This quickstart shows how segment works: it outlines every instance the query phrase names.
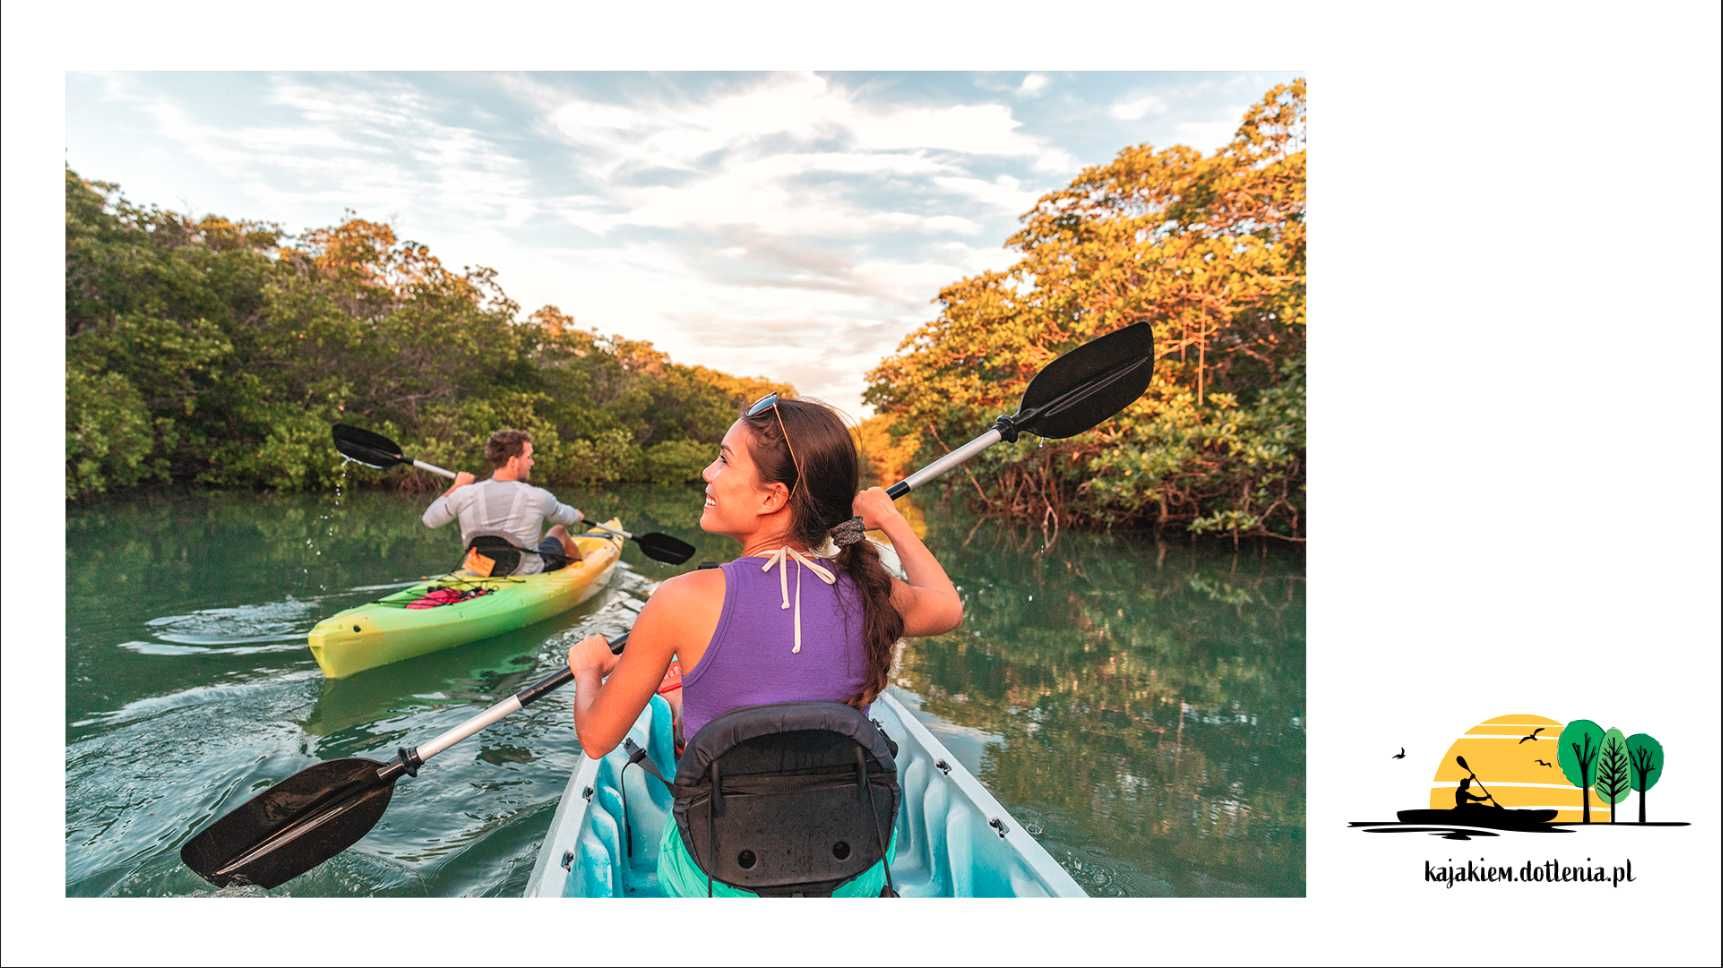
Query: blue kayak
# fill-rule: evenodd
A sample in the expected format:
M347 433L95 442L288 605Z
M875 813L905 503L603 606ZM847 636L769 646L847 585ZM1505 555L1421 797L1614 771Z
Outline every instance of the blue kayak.
M888 693L876 699L868 713L898 747L894 762L902 793L893 831L898 845L890 868L897 892L904 897L1084 897L1082 888L921 723ZM598 761L584 756L565 790L537 858L524 895L531 897L663 897L657 876L659 843L666 824L673 824L671 790L641 769L624 770L629 758L621 745ZM628 735L668 775L676 764L669 705L655 695Z

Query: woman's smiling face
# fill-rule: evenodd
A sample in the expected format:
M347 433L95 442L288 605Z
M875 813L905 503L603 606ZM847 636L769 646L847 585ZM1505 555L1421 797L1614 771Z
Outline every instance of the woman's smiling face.
M699 524L702 530L710 533L736 536L753 534L761 525L761 517L783 508L789 494L783 483L762 484L749 448L753 432L739 419L729 429L721 442L719 456L704 469L701 476L705 482L705 501Z

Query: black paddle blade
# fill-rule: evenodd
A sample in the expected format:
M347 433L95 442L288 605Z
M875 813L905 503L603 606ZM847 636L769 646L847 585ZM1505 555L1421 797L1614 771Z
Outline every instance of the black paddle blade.
M378 777L385 764L357 757L319 763L285 779L224 816L183 845L181 860L198 875L218 887L241 883L273 888L313 868L358 841L375 825L389 802L397 772L384 781Z
M1086 431L1121 411L1143 393L1151 379L1154 361L1153 331L1147 322L1138 322L1081 345L1048 364L1029 384L1015 421L1018 429L1049 439L1067 438Z
M664 533L652 532L635 536L636 543L647 556L658 561L671 564L681 564L690 559L696 550L692 545Z
M334 443L339 452L350 459L378 469L385 469L397 464L410 463L409 459L403 456L398 445L387 438L369 431L343 424L336 424L331 428Z

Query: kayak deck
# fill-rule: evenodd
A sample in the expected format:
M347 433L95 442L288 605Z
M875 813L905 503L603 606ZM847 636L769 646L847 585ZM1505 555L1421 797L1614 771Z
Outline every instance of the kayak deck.
M557 570L530 575L481 579L460 570L423 581L375 602L345 610L318 623L308 635L308 647L327 678L334 679L523 628L565 612L588 600L607 582L620 558L622 537L591 532L575 538L584 558ZM408 608L432 589L445 586L486 592L466 600L430 608ZM617 532L622 526L614 517L603 526Z
M896 891L906 897L1087 896L1074 880L920 722L887 693L874 702L869 713L898 745L897 767L904 794L894 829L898 844L891 872ZM583 757L564 793L527 885L526 896L575 897L663 897L656 875L659 839L666 824L674 824L671 793L637 766L617 780L628 759L620 746L600 760ZM675 758L668 703L656 695L628 733L669 777L674 777Z
M1400 823L1415 824L1440 824L1503 829L1542 829L1553 821L1558 811L1554 809L1508 809L1486 807L1404 810L1396 812Z

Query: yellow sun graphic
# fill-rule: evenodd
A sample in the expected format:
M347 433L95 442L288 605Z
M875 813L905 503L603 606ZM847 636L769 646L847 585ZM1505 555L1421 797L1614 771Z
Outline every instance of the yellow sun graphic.
M1438 765L1430 786L1430 808L1443 809L1455 807L1455 791L1460 781L1471 775L1456 760L1463 756L1475 777L1469 791L1476 796L1486 791L1504 808L1557 809L1556 823L1581 821L1582 791L1566 780L1559 765L1557 740L1565 723L1531 713L1498 716L1475 726L1454 741ZM1588 789L1584 794L1591 797L1592 821L1608 821L1610 806Z

